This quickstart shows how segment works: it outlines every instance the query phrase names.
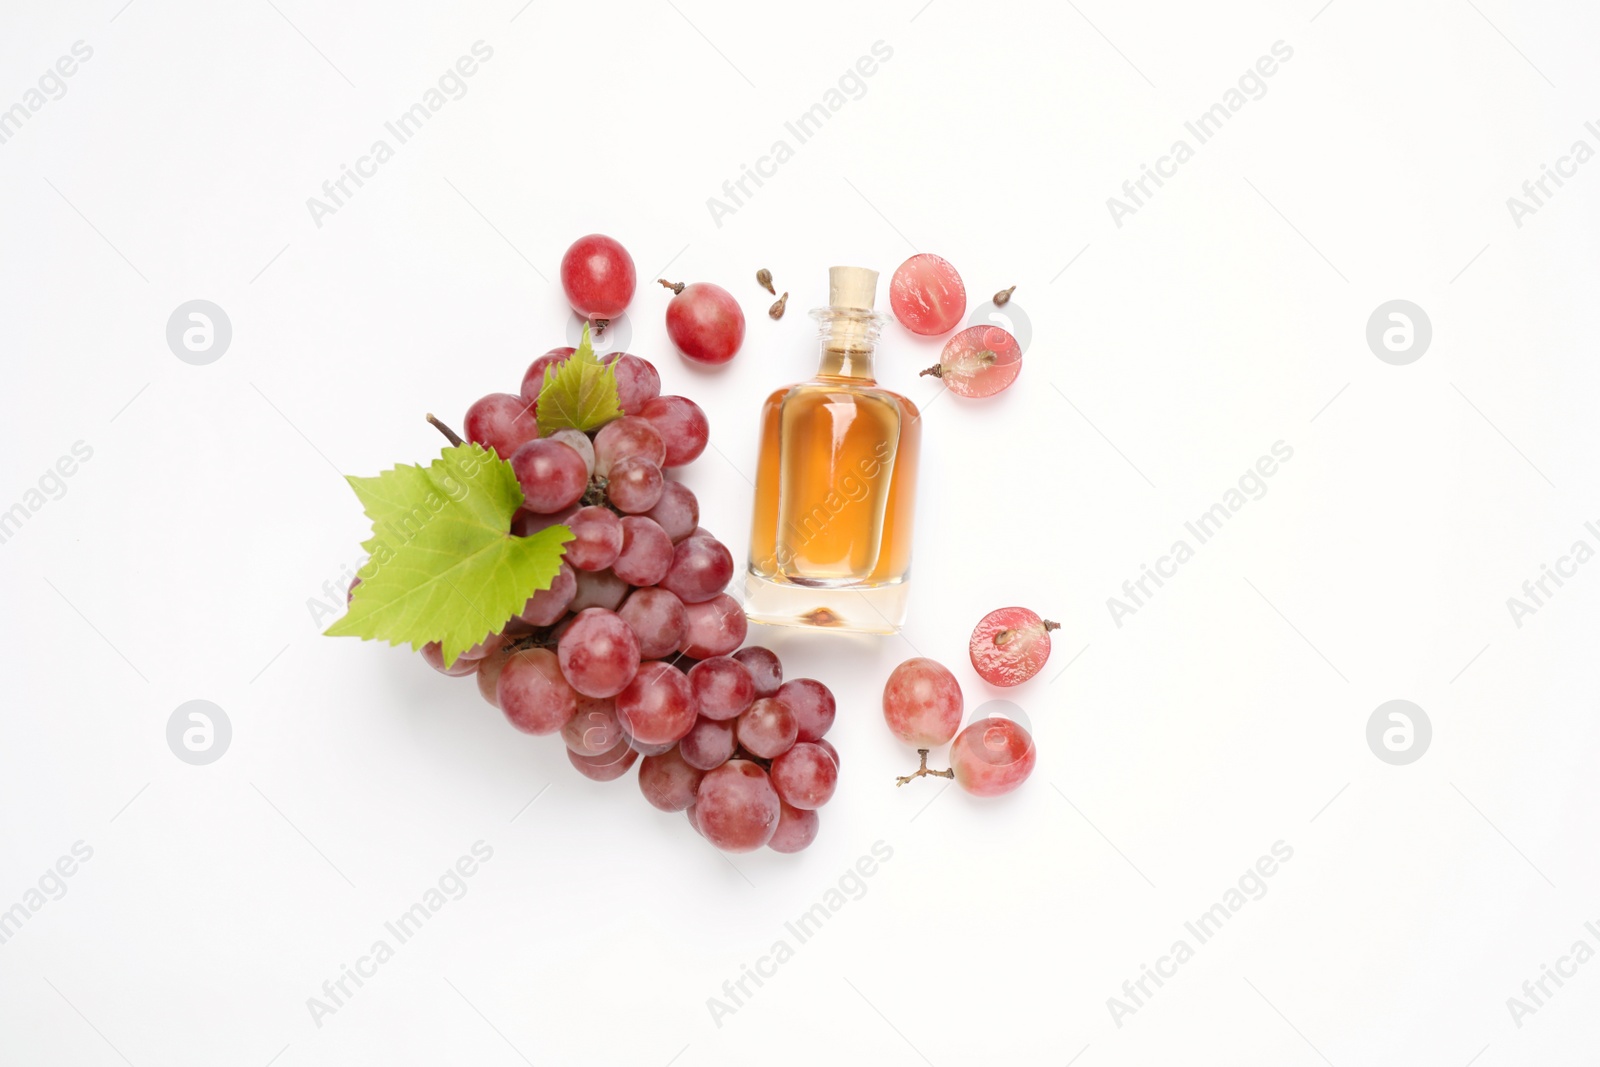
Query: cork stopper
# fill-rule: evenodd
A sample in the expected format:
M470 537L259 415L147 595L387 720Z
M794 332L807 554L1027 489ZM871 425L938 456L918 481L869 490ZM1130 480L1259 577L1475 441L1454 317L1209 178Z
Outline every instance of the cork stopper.
M829 269L829 306L836 308L843 308L871 312L874 306L878 273L866 267L836 266Z

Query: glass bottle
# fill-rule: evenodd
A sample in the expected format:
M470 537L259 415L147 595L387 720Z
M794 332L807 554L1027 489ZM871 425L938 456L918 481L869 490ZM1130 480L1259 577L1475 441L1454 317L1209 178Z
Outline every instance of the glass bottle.
M763 406L745 607L752 621L858 632L895 633L904 624L920 441L920 415L910 400L876 385L871 362L885 317L873 312L878 272L863 268L835 267L830 270L830 305L811 312L820 327L821 363L814 379L772 392Z

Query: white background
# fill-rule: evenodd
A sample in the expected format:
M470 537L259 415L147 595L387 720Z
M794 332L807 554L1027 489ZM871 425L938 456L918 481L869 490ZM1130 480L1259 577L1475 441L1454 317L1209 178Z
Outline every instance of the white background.
M95 454L0 551L9 688L0 765L0 909L13 905L80 839L94 854L0 951L0 1062L22 1064L802 1064L1557 1064L1595 1055L1600 961L1586 965L1518 1027L1505 1003L1600 921L1595 643L1600 564L1585 567L1518 628L1505 603L1600 519L1594 452L1597 161L1516 227L1505 202L1600 119L1599 14L1579 2L1068 4L646 2L623 4L106 0L0 12L0 108L14 104L79 39L94 55L0 152L0 281L8 412L0 510L18 501L80 439ZM474 691L397 649L321 637L308 604L359 559L362 513L340 476L428 458L441 445L422 413L451 419L565 338L569 317L553 277L566 244L592 230L616 235L639 264L630 347L709 411L714 448L686 472L710 528L743 556L759 399L813 369L810 320L834 262L892 269L913 250L943 253L964 273L972 304L1011 283L1034 332L1019 382L998 399L965 403L917 375L938 346L887 329L879 373L927 409L911 620L902 639L774 635L789 674L820 676L839 694L843 783L809 852L722 857L624 781L580 779L555 740L518 735ZM1040 750L1037 773L1012 797L982 803L932 781L892 786L914 759L881 726L878 694L893 664L921 652L955 668L971 709L1001 694L1025 709ZM749 338L727 370L697 373L665 341L658 274L723 283L744 303ZM984 611L1015 602L1063 622L1044 674L1005 695L986 687L966 663L966 635ZM305 204L480 39L494 57L320 229ZM494 855L426 928L319 1027L306 1005L480 839ZM1136 614L1115 624L1106 604L1281 439L1294 458ZM1281 39L1294 57L1120 228L1105 205ZM1107 1005L1280 839L1294 858L1137 1012L1116 1022ZM720 227L706 204L881 39L893 58ZM720 1027L706 1007L880 840L893 851L864 888ZM187 699L216 701L235 731L222 760L192 768L167 750L167 717ZM214 365L183 364L165 344L167 316L194 297L225 308L235 336ZM1364 340L1371 311L1397 297L1426 309L1434 342L1407 367L1380 362ZM1435 734L1419 762L1391 767L1367 748L1367 718L1391 698L1419 703ZM778 324L751 275L763 265L793 294Z

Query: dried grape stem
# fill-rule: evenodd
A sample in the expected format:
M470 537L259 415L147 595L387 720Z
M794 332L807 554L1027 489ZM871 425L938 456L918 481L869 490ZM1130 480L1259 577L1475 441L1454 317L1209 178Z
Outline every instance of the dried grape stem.
M426 416L426 421L432 425L448 439L453 446L459 446L464 443L463 439L451 428L429 412Z
M679 283L669 282L664 279L658 279L658 283L667 288L672 289L675 295L681 294L685 287L685 283Z
M941 364L937 364L920 372L918 376L932 376L939 378L943 378L943 370Z
M897 777L897 786L902 786L914 779L925 776L933 776L954 779L953 769L937 770L930 770L927 765L929 749L917 749L920 759L920 765L918 770L909 775Z

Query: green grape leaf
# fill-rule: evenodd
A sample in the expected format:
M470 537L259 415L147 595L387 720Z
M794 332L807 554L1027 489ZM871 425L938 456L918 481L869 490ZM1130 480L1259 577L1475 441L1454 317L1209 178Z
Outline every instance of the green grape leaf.
M537 400L537 419L540 435L547 436L563 428L590 432L623 415L619 402L615 367L601 364L595 355L590 338L589 327L585 323L580 344L570 358L553 369L547 369Z
M505 624L535 592L548 588L558 571L572 531L555 525L526 538L511 534L511 520L525 499L510 464L473 442L447 448L429 466L399 465L374 477L347 478L373 524L373 536L362 544L371 557L358 573L360 579L347 613L324 632L331 636L356 636L418 647L440 641L446 665Z

